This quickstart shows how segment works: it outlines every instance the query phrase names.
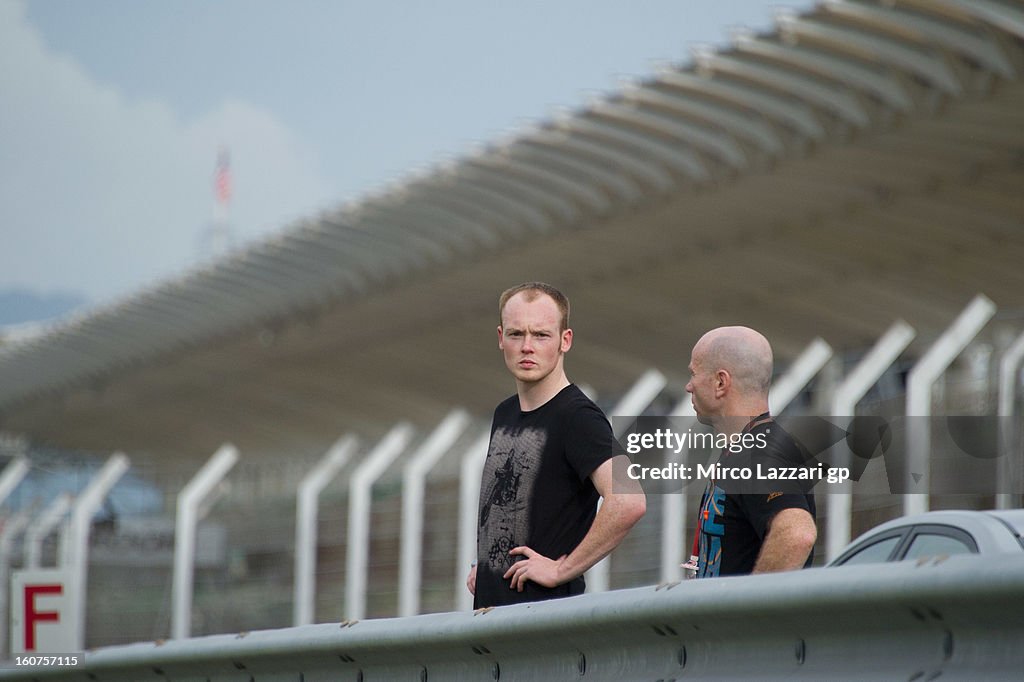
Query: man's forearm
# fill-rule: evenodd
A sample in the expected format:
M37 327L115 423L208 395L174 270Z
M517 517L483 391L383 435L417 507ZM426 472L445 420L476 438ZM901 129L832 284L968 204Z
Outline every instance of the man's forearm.
M781 511L773 518L752 573L774 572L800 569L804 566L816 540L816 526L813 518L806 510L793 508Z
M559 583L565 583L581 575L615 549L644 514L646 509L646 502L643 494L624 494L607 497L600 508L590 529L578 546L559 564Z

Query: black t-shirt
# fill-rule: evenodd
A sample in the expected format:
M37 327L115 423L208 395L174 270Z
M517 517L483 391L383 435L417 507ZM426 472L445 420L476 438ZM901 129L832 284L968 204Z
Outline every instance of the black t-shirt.
M725 476L709 482L701 501L699 520L698 578L750 574L758 557L771 520L780 510L791 508L805 509L814 517L816 513L813 494L809 493L811 485L807 481L758 479L757 475L773 470L793 472L807 467L806 458L788 433L764 414L755 420L748 431L754 444L735 453L724 449L719 462L723 470L731 469L751 471L751 479L737 479ZM811 566L813 550L804 565Z
M574 385L569 385L536 410L522 412L516 394L503 402L495 409L489 447L482 480L478 522L478 561L474 608L520 603L581 594L585 588L583 576L554 588L546 588L528 580L522 593L510 588L510 581L502 577L511 565L525 557L508 554L513 547L527 546L552 560L571 553L590 529L595 516L599 495L589 477L605 461L621 450L602 411Z

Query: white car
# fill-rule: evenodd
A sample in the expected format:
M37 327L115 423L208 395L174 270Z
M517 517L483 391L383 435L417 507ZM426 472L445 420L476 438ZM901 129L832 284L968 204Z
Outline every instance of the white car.
M852 542L829 566L850 565L920 559L920 558L969 553L986 555L1024 552L1024 509L981 511L956 510L938 511L903 517L886 522L865 533Z

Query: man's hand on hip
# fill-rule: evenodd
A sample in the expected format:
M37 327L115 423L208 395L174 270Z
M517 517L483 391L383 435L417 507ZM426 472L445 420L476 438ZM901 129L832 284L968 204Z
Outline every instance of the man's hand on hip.
M560 584L560 566L565 554L557 560L553 560L526 546L521 546L511 549L509 555L520 555L526 557L512 565L503 577L510 580L510 588L522 592L527 580L534 582L542 586L551 588Z

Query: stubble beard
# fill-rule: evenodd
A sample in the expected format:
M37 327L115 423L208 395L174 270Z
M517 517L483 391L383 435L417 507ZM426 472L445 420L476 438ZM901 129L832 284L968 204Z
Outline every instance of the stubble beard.
M538 367L528 370L521 370L517 363L510 371L517 382L525 387L531 387L540 385L546 380L553 375L560 365L559 361L563 354L561 350L552 365L545 371L541 372Z

